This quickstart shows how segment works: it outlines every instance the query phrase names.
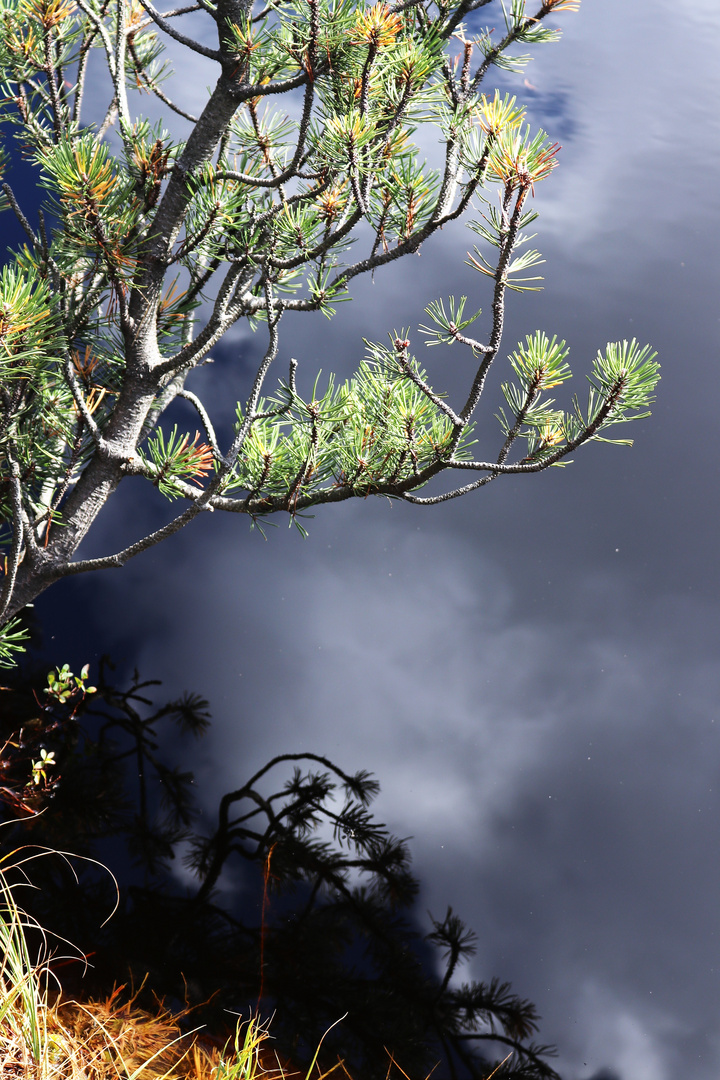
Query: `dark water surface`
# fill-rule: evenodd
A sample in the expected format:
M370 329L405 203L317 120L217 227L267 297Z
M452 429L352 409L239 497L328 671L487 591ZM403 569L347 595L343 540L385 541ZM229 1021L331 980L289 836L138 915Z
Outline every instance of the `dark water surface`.
M654 416L633 427L634 449L593 445L564 470L500 481L467 500L427 510L368 501L318 512L306 543L283 526L265 542L242 522L213 516L122 571L59 586L38 604L53 662L93 663L104 650L175 692L189 688L209 697L216 722L194 767L205 806L279 751L314 750L350 770L370 768L383 784L378 813L399 836L413 835L414 865L423 885L419 908L442 915L448 903L479 933L479 949L467 971L478 979L497 974L538 1005L543 1039L559 1045L558 1070L568 1079L715 1080L720 1076L720 791L718 506L718 386L720 171L720 11L715 0L585 2L579 14L565 17L563 43L540 50L519 92L535 121L563 144L560 169L537 190L538 246L546 257L544 293L510 299L506 345L539 328L566 338L579 376L605 341L634 336L655 346L664 369ZM349 370L363 354L360 339L424 321L422 308L434 297L477 290L478 278L462 262L471 234L450 230L401 271L363 284L333 322L297 320L280 357L298 356L304 386L317 368ZM142 525L130 500L101 523L86 553L115 550ZM427 356L435 385L453 384L464 356ZM230 392L218 385L214 405L225 409Z

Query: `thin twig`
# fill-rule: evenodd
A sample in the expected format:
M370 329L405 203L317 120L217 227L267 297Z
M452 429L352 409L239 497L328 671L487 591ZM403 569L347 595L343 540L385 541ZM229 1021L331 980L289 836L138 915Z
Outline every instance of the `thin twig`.
M184 388L178 391L177 396L189 401L195 408L202 422L209 443L217 457L220 458L221 454L219 448L213 425L207 412L201 400L192 392Z
M44 249L40 239L36 236L18 203L10 185L6 183L2 183L2 190L6 197L21 226L30 240L34 248L41 251Z
M219 62L222 60L220 52L202 45L198 42L174 29L164 16L158 12L148 0L138 0L156 25L172 38L197 53Z

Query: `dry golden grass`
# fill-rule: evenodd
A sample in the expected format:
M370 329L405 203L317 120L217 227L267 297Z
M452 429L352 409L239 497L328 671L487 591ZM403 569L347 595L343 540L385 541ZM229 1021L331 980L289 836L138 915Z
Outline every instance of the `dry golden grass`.
M199 1029L184 1032L180 1022L188 1019L189 1010L177 1015L159 1003L154 1013L137 1006L137 996L118 986L105 1000L65 1000L50 966L50 952L44 931L20 909L0 863L0 1080L299 1080L300 1075L272 1051L269 1033L254 1017L238 1025L234 1039L222 1048L202 1036ZM34 956L28 944L28 930L41 945Z
M261 1080L296 1080L297 1076L282 1066L269 1049L267 1032L252 1019L239 1029L236 1045L221 1049L202 1039L198 1032L183 1033L179 1022L181 1018L160 1007L156 1015L139 1008L132 998L123 1000L121 988L105 1000L65 1001L58 994L54 1000L40 1000L37 1012L39 1054L34 1052L30 1033L31 1025L18 1003L6 1012L0 1025L0 1076L5 1080Z
M39 1002L38 1017L40 1035L38 1056L33 1051L29 1024L19 1008L5 1014L0 1025L0 1077L4 1080L300 1080L300 1075L273 1052L267 1031L252 1018L238 1029L235 1041L223 1049L204 1039L199 1031L183 1033L179 1022L184 1018L160 1007L155 1014L138 1007L133 997L123 997L123 988L119 988L105 1000L63 1000L61 995L49 995Z

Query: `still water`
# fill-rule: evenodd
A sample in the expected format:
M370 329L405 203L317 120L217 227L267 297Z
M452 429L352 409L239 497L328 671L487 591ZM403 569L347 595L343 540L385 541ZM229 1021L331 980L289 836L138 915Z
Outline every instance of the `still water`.
M720 14L714 0L585 2L579 14L565 17L563 42L538 52L526 82L505 80L528 106L530 117L563 144L557 173L537 189L537 245L546 257L544 293L511 299L506 344L538 328L567 339L578 376L608 340L636 337L658 349L663 376L653 417L635 426L632 450L594 444L566 469L500 481L467 500L428 510L371 503L331 508L310 521L308 542L284 529L270 531L267 544L241 522L207 520L122 571L59 586L39 603L49 661L96 664L100 653L163 683L169 695L195 690L210 699L213 730L186 760L209 818L220 793L236 787L275 753L310 751L327 756L349 772L368 768L381 783L377 815L409 843L421 889L416 911L442 917L448 904L478 933L477 950L460 977L510 980L516 992L534 1001L542 1017L540 1039L558 1045L557 1070L569 1080L716 1080L720 1072L720 862L720 728L717 409L718 389L720 170ZM291 346L307 382L318 367L349 372L362 355L361 339L424 321L423 306L436 297L475 290L478 278L462 263L471 236L443 235L395 277L362 284L331 324L296 323ZM100 524L91 552L118 548L140 513L129 505ZM432 376L452 383L456 357L429 359ZM221 411L228 394L218 386L214 405Z

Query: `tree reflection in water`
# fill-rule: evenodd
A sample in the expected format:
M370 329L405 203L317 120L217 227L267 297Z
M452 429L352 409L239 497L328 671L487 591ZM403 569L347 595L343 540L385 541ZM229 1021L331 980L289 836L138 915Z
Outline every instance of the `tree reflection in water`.
M414 1080L439 1064L433 1076L486 1078L509 1053L496 1077L556 1078L547 1060L552 1049L532 1042L539 1021L534 1006L513 994L506 982L460 982L457 969L475 950L475 936L451 910L423 936L411 911L419 883L411 873L409 846L374 818L371 807L380 785L368 772L348 773L326 757L310 753L277 755L239 788L222 796L212 828L206 829L194 799L192 774L167 763L163 754L175 736L201 737L210 725L209 703L193 694L157 705L158 683L135 677L127 690L118 690L105 660L95 690L65 667L48 678L28 675L0 696L3 747L0 789L6 823L1 835L5 853L27 844L103 859L120 879L120 908L105 922L115 903L113 879L94 864L76 860L39 859L25 865L36 888L22 902L45 927L79 945L93 967L66 966L59 973L65 991L77 994L106 993L119 981L129 980L149 1004L154 996L195 1006L193 1024L204 1022L219 1035L229 1027L228 1012L274 1014L272 1032L280 1047L300 1064L310 1059L323 1034L344 1015L326 1036L322 1050L329 1063L341 1056L351 1076L387 1077L391 1057ZM181 862L189 873L172 872Z

